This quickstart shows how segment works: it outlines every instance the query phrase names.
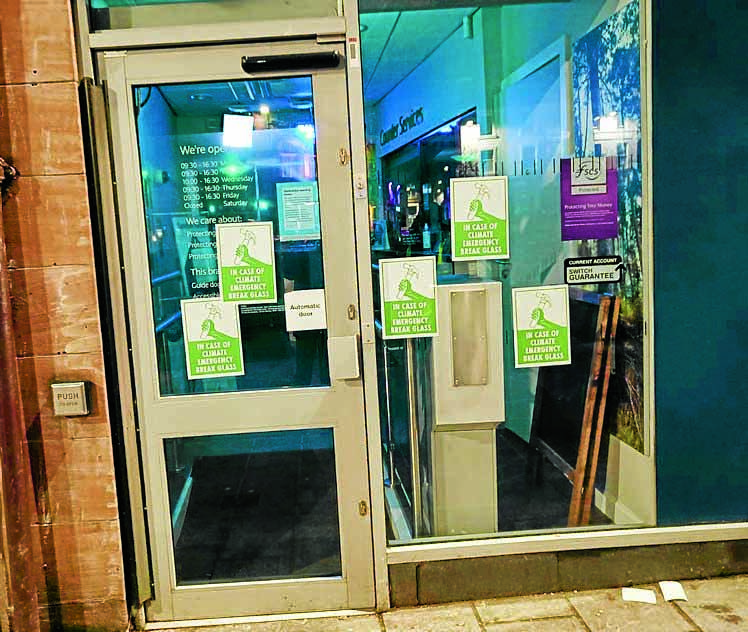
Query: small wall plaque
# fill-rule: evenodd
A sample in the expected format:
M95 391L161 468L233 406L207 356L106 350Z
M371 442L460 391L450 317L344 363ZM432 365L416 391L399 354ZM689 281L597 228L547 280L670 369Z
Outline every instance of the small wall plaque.
M87 393L86 382L81 381L79 382L53 383L51 386L54 411L55 416L79 416L88 415L90 411L89 409Z

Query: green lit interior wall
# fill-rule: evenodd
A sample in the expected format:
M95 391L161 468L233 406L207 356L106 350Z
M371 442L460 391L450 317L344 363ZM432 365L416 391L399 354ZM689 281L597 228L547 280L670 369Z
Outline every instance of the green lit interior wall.
M748 4L694 0L685 7L680 0L654 0L653 77L654 190L656 447L658 488L658 521L661 525L748 519L748 388L744 371L748 357L748 297L740 287L748 233L748 84L744 62L748 27Z

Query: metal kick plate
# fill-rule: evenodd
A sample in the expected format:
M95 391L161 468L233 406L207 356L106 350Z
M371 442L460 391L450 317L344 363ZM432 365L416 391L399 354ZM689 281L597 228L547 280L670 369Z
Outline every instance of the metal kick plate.
M347 337L332 337L328 338L329 367L331 380L337 380L358 379L360 376L358 336L349 336Z
M453 383L454 387L487 385L488 380L487 313L487 295L485 290L450 292Z

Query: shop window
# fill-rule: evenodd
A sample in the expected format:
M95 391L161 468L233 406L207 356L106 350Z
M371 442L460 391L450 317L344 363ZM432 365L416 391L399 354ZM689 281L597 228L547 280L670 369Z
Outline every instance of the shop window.
M550 530L652 525L655 521L653 445L644 332L647 288L642 212L640 11L638 1L575 0L559 4L534 3L476 8L364 13L360 17L366 124L383 460L391 544Z

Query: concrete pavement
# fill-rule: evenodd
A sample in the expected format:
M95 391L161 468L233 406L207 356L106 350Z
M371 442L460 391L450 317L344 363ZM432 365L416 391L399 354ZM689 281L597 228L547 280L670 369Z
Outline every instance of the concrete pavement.
M394 609L380 614L366 614L344 617L325 617L286 619L224 625L159 628L171 632L524 632L595 632L627 630L633 632L727 632L748 631L748 574L702 580L686 580L681 582L689 601L665 601L657 584L641 586L656 591L657 604L623 601L620 588L472 601L444 605Z

